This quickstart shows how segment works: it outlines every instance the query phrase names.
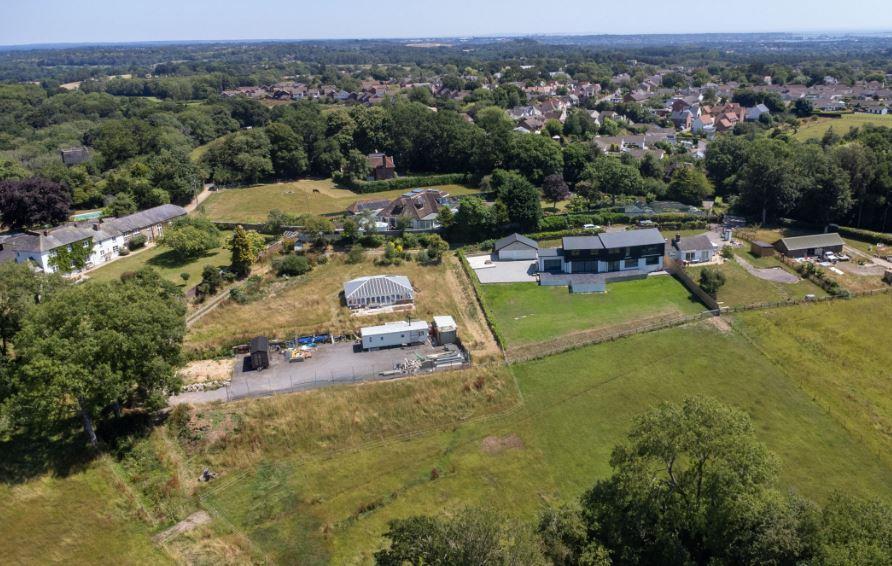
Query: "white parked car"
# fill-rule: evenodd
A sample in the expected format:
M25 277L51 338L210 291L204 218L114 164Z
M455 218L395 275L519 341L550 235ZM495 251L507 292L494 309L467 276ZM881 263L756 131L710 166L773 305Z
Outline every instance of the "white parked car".
M601 230L601 226L592 224L584 224L583 227L584 230L595 231L599 231Z

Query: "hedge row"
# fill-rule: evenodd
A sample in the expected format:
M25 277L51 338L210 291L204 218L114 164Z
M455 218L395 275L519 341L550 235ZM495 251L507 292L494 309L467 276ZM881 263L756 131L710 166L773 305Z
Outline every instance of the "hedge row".
M464 270L471 283L478 301L478 303L482 310L486 321L499 347L504 352L506 348L506 344L493 315L489 309L489 306L483 298L479 281L476 274L469 264L463 250L457 250L457 254Z
M462 173L456 173L452 174L446 174L426 176L408 177L400 177L388 180L378 181L352 181L347 185L354 191L360 193L373 193L394 190L452 184L470 184L473 180L471 175Z
M830 227L836 230L842 236L850 237L867 243L874 244L881 243L887 245L892 245L892 234L887 234L863 229L834 225Z
M604 225L620 223L625 224L631 224L641 219L647 219L653 221L655 225L669 229L693 229L706 227L706 220L699 216L684 214L662 214L643 217L630 217L626 215L617 213L595 213L593 214L575 214L550 216L543 218L540 224L540 229L544 231L554 231L571 229L575 227L580 228L586 224Z

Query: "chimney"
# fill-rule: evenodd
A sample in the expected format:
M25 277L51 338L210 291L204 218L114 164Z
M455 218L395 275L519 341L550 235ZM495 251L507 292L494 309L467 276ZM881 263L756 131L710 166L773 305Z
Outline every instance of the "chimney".
M99 229L99 223L94 223L93 222L92 227L94 231L98 231Z
M48 236L48 230L43 230L43 236Z
M679 242L681 237L680 233L676 233L674 240L675 243Z

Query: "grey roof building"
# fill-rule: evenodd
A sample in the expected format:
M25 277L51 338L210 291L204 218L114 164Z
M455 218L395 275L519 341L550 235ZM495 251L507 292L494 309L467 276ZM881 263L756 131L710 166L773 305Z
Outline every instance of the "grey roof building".
M408 304L414 302L414 290L408 278L400 275L379 275L362 277L346 282L343 287L345 302L349 308L358 308L390 306L400 304Z
M824 234L819 234L784 238L776 242L775 246L780 252L789 257L797 257L818 256L828 251L836 253L842 251L844 243L838 233L828 233Z

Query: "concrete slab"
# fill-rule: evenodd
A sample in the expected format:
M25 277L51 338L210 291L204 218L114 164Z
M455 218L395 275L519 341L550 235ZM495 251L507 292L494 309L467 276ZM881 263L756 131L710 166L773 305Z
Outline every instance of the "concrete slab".
M491 255L468 257L468 262L477 275L478 279L481 283L504 283L533 282L537 281L536 275L538 270L537 262L532 260L502 261L493 259Z

